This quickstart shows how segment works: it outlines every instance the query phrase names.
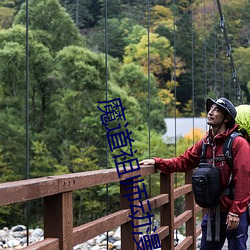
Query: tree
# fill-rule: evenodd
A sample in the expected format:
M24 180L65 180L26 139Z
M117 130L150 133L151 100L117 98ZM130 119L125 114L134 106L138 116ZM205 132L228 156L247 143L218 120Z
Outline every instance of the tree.
M30 0L29 3L29 18L30 22L29 26L30 30L36 31L36 39L54 52L58 51L66 46L73 45L84 45L84 41L73 21L69 15L63 7L59 4L58 0L42 0L38 2L34 0ZM14 21L14 25L19 24L26 25L26 8L24 3L16 16Z
M47 176L54 175L56 171L55 170L56 161L48 150L46 145L44 142L34 141L32 142L31 151L33 152L33 156L30 163L31 166L30 169L31 178L34 178Z
M152 33L149 36L150 41L148 41L148 36L142 36L140 42L136 44L132 44L128 45L125 49L124 64L128 63L133 62L138 64L142 66L145 72L147 72L149 66L150 68L150 72L154 74L160 87L164 86L166 81L171 79L173 71L174 66L173 57L173 48L165 37L160 37L158 34ZM176 69L176 75L178 76L182 71L183 64L180 59L178 65ZM148 48L148 43L150 43L150 52L149 50L150 55L148 55ZM150 61L148 63L148 56Z
M250 55L250 48L246 48L240 47L236 49L234 54L235 56L235 62L238 74L240 77L238 80L237 84L241 83L240 84L246 96L245 96L243 101L247 103L250 101L249 95L250 91L249 85L250 83L249 63L249 59L248 59Z
M87 0L83 1L75 0L60 0L61 4L67 9L75 23L77 27L85 32L86 32L91 28L97 24L99 19L100 19L100 10L101 6L98 0Z
M101 54L96 54L86 49L74 46L70 46L59 52L55 60L55 69L54 74L58 82L58 91L53 97L55 101L52 105L56 112L54 117L58 117L56 123L60 125L55 133L57 134L58 143L62 145L61 149L66 153L72 142L79 148L94 146L98 148L99 156L99 163L104 164L102 159L105 152L106 143L105 134L105 130L102 126L99 112L97 108L98 101L106 101L106 90L103 78L106 72L104 56ZM120 97L128 113L128 121L131 121L138 111L137 103L134 98L128 96L125 90L122 90L110 79L108 92L110 100L116 98ZM54 148L56 140L54 138L50 145Z
M34 32L30 31L29 46L29 84L31 89L30 93L31 103L31 124L35 129L37 131L41 131L48 120L46 120L45 114L49 106L51 93L55 90L51 81L50 76L52 69L52 58L49 49L35 39ZM2 81L5 87L5 95L19 96L17 92L21 94L20 97L25 95L25 66L26 68L25 59L25 27L17 25L10 29L0 33L0 40L4 46L2 49L2 65L1 69L2 73ZM23 102L19 102L12 105L21 105L23 111L24 106Z
M158 89L156 85L155 79L153 75L150 75L150 79L148 79L148 75L145 74L140 66L132 63L130 64L126 64L122 66L119 72L117 79L117 83L128 92L129 95L133 96L137 100L140 105L141 114L142 114L141 124L147 123L148 119L149 112L148 107L149 99L150 97L150 116L151 126L158 131L163 131L165 126L164 121L164 105L158 95Z
M1 28L6 29L10 27L11 27L14 17L14 12L16 11L12 8L5 7L1 7L1 4L0 7L0 30Z
M145 2L142 0L132 0L134 1L128 0L123 0L119 1L113 0L109 0L107 3L108 14L108 18L122 18L126 17L130 19L136 20L136 23L140 21L144 18L144 14L146 10ZM103 18L105 17L106 13L106 9L105 0L98 0L101 5L101 11Z
M107 30L105 31L105 26L104 19L100 20L97 26L90 31L87 36L87 40L88 46L91 50L106 53L106 49L109 55L122 61L124 53L124 49L130 42L128 38L132 31L134 23L135 24L133 20L126 17L121 19L115 18L110 18L106 20L107 24ZM106 38L108 40L104 41L102 37L105 37L104 31L107 35Z
M150 27L152 30L152 31L157 33L156 30L156 29L160 27L164 27L173 31L174 27L173 13L170 8L168 8L162 5L156 5L151 8L150 17L150 23L151 23Z

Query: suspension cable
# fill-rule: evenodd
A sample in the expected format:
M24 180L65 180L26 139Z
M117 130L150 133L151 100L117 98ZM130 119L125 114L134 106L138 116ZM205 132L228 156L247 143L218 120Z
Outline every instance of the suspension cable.
M195 97L194 80L194 31L193 22L194 18L193 9L193 0L191 0L191 27L192 33L191 31L192 47L192 70L191 74L192 84L192 107L193 125L193 143L194 145L195 138L194 127L195 109L194 103L195 101Z
M173 0L173 20L174 28L173 37L174 35L173 42L174 51L173 60L174 67L173 72L174 90L174 98L175 96L174 102L175 124L175 157L177 154L177 100L176 102L177 96L177 92L176 75L176 2L177 1ZM175 232L176 233L176 237L175 240L177 246L179 242L177 228ZM175 185L177 188L177 173L175 173Z
M108 0L105 0L105 24L104 22L105 28L105 66L105 77L106 93L105 91L106 97L106 101L108 101L108 77L109 79L108 70L108 22L107 24L108 16ZM107 183L106 185L106 215L110 214L109 213L109 187ZM106 169L108 169L108 142L106 139ZM107 244L106 246L108 250L109 246L108 248L109 241L108 238L108 230L107 233Z
M232 50L231 51L231 46L228 39L226 27L225 23L225 19L223 15L221 6L220 1L221 0L217 0L217 4L220 16L220 27L222 32L223 32L227 47L227 57L228 57L230 61L230 65L232 70L232 75L234 84L234 88L238 82L236 93L239 105L240 104L242 103L241 90L240 82L238 81L237 80L237 74L233 59ZM235 90L235 88L233 89Z
M150 0L147 0L147 9L148 7L147 13L148 11L147 20L148 38L148 158L151 158L151 132L150 134L151 130L150 107L150 98L151 94L150 89L150 52ZM151 191L151 176L150 174L148 178L149 184L149 197L151 197L152 196ZM152 230L152 225L150 225L150 233ZM151 215L151 210L150 213Z
M223 41L225 40L221 41L221 39L218 39L218 46L219 52L218 54L220 58L219 59L220 63L221 61L219 69L220 70L222 85L222 96L225 96L225 81L224 77L225 79L224 72L225 68L224 65L224 61L222 57L221 59L221 52L222 52L224 48L224 44Z
M26 174L25 178L28 179L29 179L29 0L26 0L26 45L25 49L26 57L26 122L25 120L26 126ZM28 202L26 202L25 210L26 216L26 226L27 234L26 232L27 245L29 245L29 217L30 203Z
M217 38L216 25L214 24L214 32L213 30L214 34L214 89L216 94L217 90L217 85L218 87L217 80L217 60L216 62L217 58ZM215 0L213 2L214 12L214 23L217 23L215 21L216 21L215 8Z
M204 0L204 8L203 6L204 12L204 90L205 90L204 92L206 98L207 96L207 52L206 35L206 0Z
M25 155L26 161L26 168L25 179L29 179L29 164L30 166L29 158L29 127L29 0L26 0L26 33L25 38L26 36L25 55L25 70L26 74L25 79L26 77L26 95L25 106L26 112L25 110L26 119L25 117L26 135L26 157ZM27 247L29 244L29 226L30 202L28 201L25 206L26 226L26 233Z
M148 154L149 158L151 157L150 138L150 128L151 124L150 115L150 83L150 0L147 0L148 10L148 18L147 22L148 30L148 143L149 147L148 150Z
M176 4L175 0L173 0L173 18L174 28L173 37L174 35L173 42L174 46L173 63L173 72L174 90L174 98L175 96L174 105L175 123L175 157L177 153L176 145L177 143L176 139L177 135L176 117L177 115L177 106L176 98L177 94L176 77L176 26Z

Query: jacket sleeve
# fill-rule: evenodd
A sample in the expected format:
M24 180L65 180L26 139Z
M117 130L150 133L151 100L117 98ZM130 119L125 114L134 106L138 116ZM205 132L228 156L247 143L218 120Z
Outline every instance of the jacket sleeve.
M248 142L243 138L239 136L238 135L233 142L232 148L233 160L234 158L233 165L233 176L235 185L234 190L234 200L229 211L235 213L240 215L241 214L245 211L250 200L250 146Z
M202 144L202 140L200 140L194 145L188 149L181 155L177 157L168 159L165 159L154 157L155 163L156 168L160 170L162 172L166 174L172 173L175 172L184 172L189 171L197 167L200 161L201 150Z

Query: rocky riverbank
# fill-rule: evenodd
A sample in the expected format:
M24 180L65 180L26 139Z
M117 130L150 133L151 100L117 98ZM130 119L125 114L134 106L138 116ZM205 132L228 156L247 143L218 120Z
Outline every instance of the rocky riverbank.
M27 231L25 226L21 225L17 225L9 229L6 227L1 230L0 231L0 249L7 249L12 250L17 249L21 249L27 246ZM43 238L43 230L39 228L35 228L37 229L30 229L29 232L29 240L30 244L38 242L42 240Z
M9 229L6 227L0 230L0 249L11 250L21 249L27 246L27 228L23 225L18 225ZM80 244L74 247L74 250L95 250L108 249L118 250L121 249L120 232L120 228L118 228L114 231L108 231L108 243L106 234L102 234L82 244ZM39 228L34 229L29 229L29 243L30 245L34 243L38 242L44 239L43 229Z
M116 250L121 250L121 236L120 227L115 230L108 232L108 239L106 234L102 234L93 238L82 244L80 244L74 247L74 250L105 250L109 249ZM8 250L12 250L21 249L27 246L27 228L23 225L18 225L9 229L6 227L0 230L0 249ZM43 229L39 228L34 229L29 229L29 243L30 245L40 241L44 239ZM178 233L179 244L183 239L185 237Z

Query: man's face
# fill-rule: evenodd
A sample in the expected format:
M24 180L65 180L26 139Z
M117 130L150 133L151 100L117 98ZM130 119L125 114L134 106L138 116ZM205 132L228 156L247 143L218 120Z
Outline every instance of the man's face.
M213 104L210 109L208 113L207 114L207 124L215 128L220 126L224 121L225 117L224 110L222 108L215 104Z

